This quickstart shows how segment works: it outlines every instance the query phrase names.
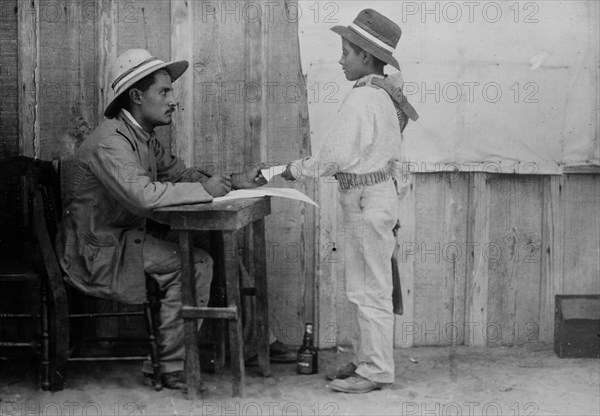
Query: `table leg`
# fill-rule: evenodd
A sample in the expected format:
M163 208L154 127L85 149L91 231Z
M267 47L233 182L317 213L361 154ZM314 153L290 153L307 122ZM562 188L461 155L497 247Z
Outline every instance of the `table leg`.
M258 362L263 376L270 376L269 341L268 304L267 277L266 263L265 242L265 224L264 217L253 222L253 241L255 264L255 268L254 272L256 293L256 314L258 353Z
M215 264L214 269L215 274L213 277L214 292L210 293L216 297L210 301L217 307L226 307L225 270L222 231L211 231L210 234L211 249L214 255L213 259ZM222 373L225 366L227 337L226 328L227 323L221 319L213 319L211 324L213 329L212 332L216 344L215 373Z
M188 399L195 400L198 394L198 389L201 383L200 372L199 349L197 327L197 320L194 318L184 320L185 356L185 369L187 376ZM179 237L181 257L182 297L182 302L184 306L196 306L195 280L193 256L193 244L191 231L179 231Z
M242 397L244 388L245 378L244 356L243 345L241 309L239 282L239 268L237 256L236 231L223 231L224 254L225 260L226 290L227 300L228 306L237 308L237 318L228 322L229 326L230 347L234 397Z

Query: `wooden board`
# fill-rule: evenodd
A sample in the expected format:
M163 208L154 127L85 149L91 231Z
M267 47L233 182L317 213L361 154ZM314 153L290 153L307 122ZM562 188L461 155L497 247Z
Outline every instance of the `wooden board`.
M321 322L318 312L319 294L324 292L319 287L320 282L317 267L322 264L321 249L316 238L318 231L317 216L320 210L310 205L280 198L273 199L272 214L266 221L267 251L271 315L273 332L281 341L295 345L301 345L305 322ZM274 13L273 19L263 19L262 38L262 52L261 107L262 123L266 140L266 147L258 150L255 143L251 154L255 157L266 156L263 160L271 164L282 164L311 154L308 112L305 81L301 69L297 22L285 20L280 13ZM315 200L317 183L310 181L292 183L276 178L272 186L296 188ZM320 344L330 329L320 324L315 326L315 341ZM254 142L265 140L258 136Z
M38 156L44 160L72 154L77 145L97 123L97 103L96 56L94 52L97 46L96 39L96 22L95 11L84 3L77 2L65 4L63 8L58 3L47 0L40 0L39 5L40 10L39 31L40 52L39 57L39 99L38 114L40 126L40 149Z
M133 0L124 2L116 1L110 6L117 34L117 45L115 57L130 49L139 48L146 49L155 56L165 61L171 60L171 2L155 0L146 1L142 0ZM157 136L163 146L170 150L171 126L163 126L156 129Z
M17 7L17 0L1 2L0 7L0 91L2 95L0 102L0 128L2 132L2 140L0 140L0 159L6 157L18 155L20 146L18 132L19 121L18 102L18 80L19 76L18 57L18 46L17 41L19 28L17 24L17 19L18 15L15 11Z
M564 260L563 291L556 294L597 294L600 290L600 182L599 175L581 175L576 174L565 176L564 182L565 204L564 237Z
M542 207L543 199L542 178L535 176L497 176L490 179L489 184L491 189L490 212L490 238L487 253L489 271L487 341L487 345L519 345L538 341L541 264L542 230Z
M193 2L193 14L198 20L194 26L194 36L192 40L194 47L194 57L191 67L194 72L194 145L195 163L210 173L223 173L240 172L245 162L244 148L245 116L245 103L244 99L246 51L240 46L245 44L245 25L243 20L238 20L235 15L221 15L220 4L213 3L217 9L215 15L206 15L203 2Z
M412 243L416 242L415 205L415 177L411 175L399 175L398 181L399 197L399 207L398 214L401 227L398 232L397 243L399 251L398 266L400 275L403 305L403 315L395 317L395 331L394 342L395 346L407 348L414 346L415 340L415 335L421 330L414 319L415 307L415 295L414 291L415 283L415 268L416 256L414 255L415 247Z
M171 126L171 149L174 154L179 157L189 166L194 165L194 150L193 141L194 133L193 129L194 125L193 119L194 115L193 98L194 93L193 86L193 70L189 69L173 84L173 92L179 103L178 110L173 115L173 120ZM193 32L193 6L186 1L171 1L171 60L186 60L193 63L193 46L192 42Z
M414 322L416 326L413 341L414 345L443 345L462 344L464 323L465 264L467 257L467 237L465 225L467 220L467 175L426 174L415 177L415 241L405 243L405 256L414 256Z

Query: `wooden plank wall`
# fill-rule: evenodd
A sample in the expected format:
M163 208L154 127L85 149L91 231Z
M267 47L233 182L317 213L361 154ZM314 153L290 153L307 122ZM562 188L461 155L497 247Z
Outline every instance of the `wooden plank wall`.
M272 15L267 13L267 7L258 7L260 3L172 2L172 19L179 43L173 42L172 55L183 56L190 53L185 34L190 34L193 46L191 59L192 93L185 98L194 106L193 124L186 118L189 134L172 136L176 152L191 151L195 163L210 172L238 172L259 162L284 163L310 153L306 113L307 108L301 92L305 91L304 81L301 75L296 24L288 22L282 15L283 9L277 9ZM272 325L273 332L280 340L293 344L301 343L303 323L314 318L314 267L315 211L304 204L275 198L272 202L272 213L266 222L267 254ZM314 185L294 185L314 198ZM274 182L274 186L291 186L282 182ZM243 247L248 239L247 235L240 242Z
M225 173L237 172L257 162L284 163L310 153L305 87L300 68L297 22L286 15L288 6L294 11L293 0L267 6L261 2L223 2L139 0L126 1L100 0L96 2L29 0L2 4L2 85L8 93L1 105L3 131L13 134L12 139L2 142L7 154L19 154L18 144L44 159L70 156L80 142L103 118L103 111L110 98L110 65L116 56L130 48L145 48L163 60L188 59L191 65L187 72L174 86L180 105L174 125L157 128L160 141L186 161L201 166L207 171ZM273 199L273 213L267 220L267 255L274 331L281 340L295 344L301 343L303 322L315 319L315 255L314 250L316 211L300 203ZM17 95L17 77L33 76L38 73L37 84L27 85L28 90L39 87L39 95ZM29 100L22 102L19 114L27 116L22 126L32 132L17 138L17 113L9 100L13 96L15 104L20 96ZM113 319L97 330L106 335L120 330ZM17 68L17 31L22 34L19 55L26 60ZM315 197L314 184L296 185L310 196ZM27 19L17 27L17 12ZM30 117L27 109L35 108L37 102L37 111ZM240 239L241 246L248 241L249 235ZM115 305L103 304L102 308L113 309ZM24 42L32 36L33 42Z
M600 174L567 174L560 176L491 175L475 173L459 175L450 183L438 174L417 174L410 179L411 188L401 201L401 218L409 224L401 230L398 240L402 255L399 264L402 275L403 293L409 302L405 307L405 315L396 320L396 346L465 344L476 346L507 346L534 343L551 343L553 339L554 294L592 294L600 291ZM455 279L449 279L452 253L457 247L469 248L458 258Z
M242 3L227 8L223 2L143 1L54 2L47 0L2 2L0 82L4 93L0 108L2 132L1 155L21 153L47 158L69 155L77 144L101 119L108 95L109 64L116 55L132 47L145 47L163 59L186 58L192 62L189 72L175 87L181 99L176 127L159 128L161 140L176 153L212 171L239 171L243 166L261 161L282 163L311 153L305 82L300 69L297 24L282 13L295 9L292 1L285 2L271 15L256 20L257 10L243 9ZM600 293L599 227L600 183L599 174L568 174L562 177L494 176L478 174L416 174L403 180L400 215L402 226L398 240L406 315L396 318L396 346L469 344L474 345L507 345L552 341L555 293ZM337 208L316 212L312 207L285 200L273 200L273 213L267 221L267 251L273 330L281 340L295 345L301 342L302 323L312 319L320 324L319 344L323 347L349 343L348 306L344 293L342 231L335 184L322 181L295 185L310 196L317 197L322 205L331 204ZM33 41L16 44L14 35L20 33ZM17 64L16 54L19 47L24 60Z

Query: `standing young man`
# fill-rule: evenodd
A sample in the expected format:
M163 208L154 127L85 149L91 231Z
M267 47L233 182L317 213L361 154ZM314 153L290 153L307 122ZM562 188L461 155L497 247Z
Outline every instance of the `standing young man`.
M186 168L182 161L166 152L156 137L155 127L170 124L177 105L171 84L188 68L188 61L164 62L142 49L131 49L119 56L112 66L114 96L103 114L108 118L85 139L69 164L67 177L63 179L64 209L56 244L59 260L70 284L87 294L128 303L143 303L146 298L145 273L156 281L162 294L158 332L159 352L163 385L172 389L185 389L183 323L181 316L181 269L178 244L160 240L146 233L147 218L153 218L153 209L170 205L208 202L232 189L257 187L267 182L259 176L259 168L228 176L215 175L208 179L195 168ZM194 250L194 265L198 305L207 305L212 277L212 258L203 250ZM152 381L152 365L145 361L142 371L147 380Z
M356 84L344 99L336 116L331 122L318 154L290 163L282 176L290 181L304 177L335 176L339 183L341 204L343 212L346 292L351 305L351 318L354 331L352 342L354 353L353 361L328 376L332 381L329 386L332 390L350 393L366 393L394 382L393 334L394 330L394 318L392 306L392 276L391 259L395 244L393 229L397 221L397 192L393 181L394 161L400 159L401 130L407 122L406 113L417 116L401 94L400 77L388 77L384 75L384 65L389 64L398 70L400 66L392 54L401 35L400 27L373 9L364 9L348 27L336 26L331 29L342 37L342 56L339 62L347 79Z

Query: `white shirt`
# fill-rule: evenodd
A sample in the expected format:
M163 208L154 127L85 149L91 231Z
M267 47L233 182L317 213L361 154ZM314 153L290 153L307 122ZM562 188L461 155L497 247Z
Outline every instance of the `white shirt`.
M325 137L323 144L316 155L294 161L291 170L294 177L298 179L304 176L312 177L325 176L330 176L338 172L361 174L373 172L385 168L389 161L400 159L401 132L394 104L386 91L369 86L353 88L344 99ZM356 83L360 83L373 74L361 79Z
M132 124L137 127L143 130L143 129L139 123L133 117L125 108L120 109L123 113Z

